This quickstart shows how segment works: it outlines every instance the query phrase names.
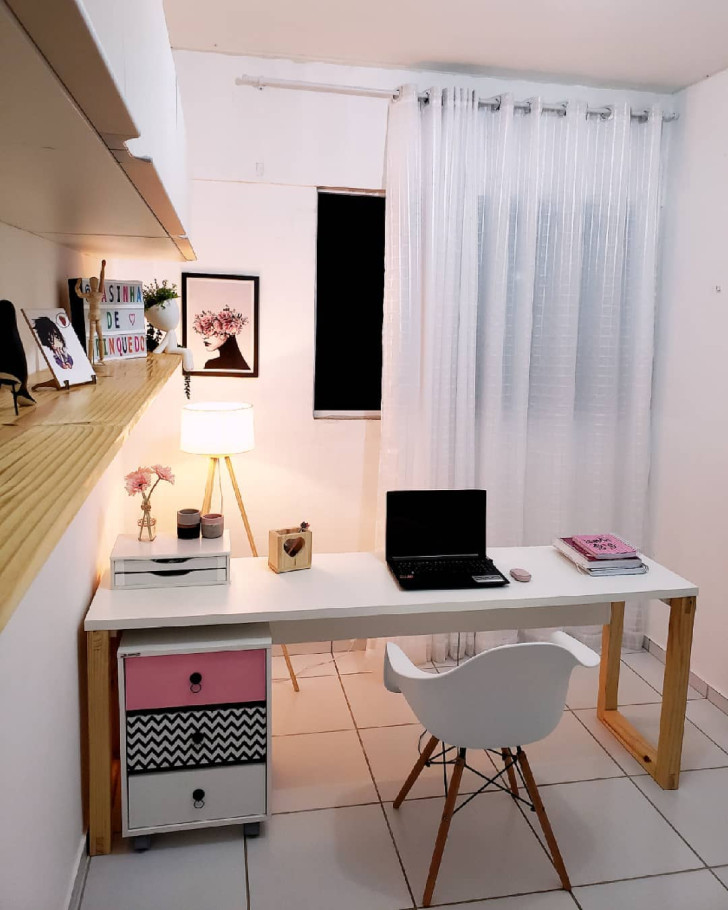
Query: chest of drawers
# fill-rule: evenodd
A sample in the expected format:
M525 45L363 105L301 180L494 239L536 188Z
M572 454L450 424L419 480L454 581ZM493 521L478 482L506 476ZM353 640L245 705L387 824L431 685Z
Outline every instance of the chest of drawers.
M271 640L267 625L253 625L161 630L130 631L123 634L118 653L122 802L122 833L129 838L159 832L220 825L257 823L268 817L270 777L270 670Z

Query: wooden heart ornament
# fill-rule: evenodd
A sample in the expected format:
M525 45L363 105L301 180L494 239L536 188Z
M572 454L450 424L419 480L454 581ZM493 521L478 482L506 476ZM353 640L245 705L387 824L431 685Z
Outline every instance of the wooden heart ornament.
M285 552L289 557L293 558L305 547L305 541L303 537L297 537L293 538L290 538L283 543L283 548Z

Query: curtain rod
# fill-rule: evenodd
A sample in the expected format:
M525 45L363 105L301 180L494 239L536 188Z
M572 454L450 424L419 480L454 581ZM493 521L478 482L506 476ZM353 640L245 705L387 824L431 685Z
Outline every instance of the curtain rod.
M396 98L399 94L399 90L376 89L370 88L289 80L267 79L255 76L243 75L235 79L235 84L240 86L245 85L260 89L270 88L350 95L386 99ZM565 115L569 102L542 105L542 111ZM500 95L485 99L478 99L478 106L499 110L501 102ZM599 108L587 108L587 116L609 117L613 111L609 106ZM632 119L646 120L650 114L647 110L631 110ZM514 109L530 111L531 105L529 101L514 102ZM678 120L678 114L674 113L663 114L663 121L668 122ZM429 96L427 92L418 94L419 101L427 101Z

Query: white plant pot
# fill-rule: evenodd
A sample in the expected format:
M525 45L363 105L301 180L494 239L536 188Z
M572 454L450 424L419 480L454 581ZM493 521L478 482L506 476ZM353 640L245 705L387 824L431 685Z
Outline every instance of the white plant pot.
M150 324L161 331L169 332L176 328L180 319L180 312L178 303L176 299L171 299L162 304L158 304L145 310L145 317Z

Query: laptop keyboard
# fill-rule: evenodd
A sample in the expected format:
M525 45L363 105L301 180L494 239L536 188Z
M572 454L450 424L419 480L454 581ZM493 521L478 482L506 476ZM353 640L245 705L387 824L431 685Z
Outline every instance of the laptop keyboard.
M405 575L416 574L420 576L424 574L440 574L485 575L493 572L493 564L489 559L475 558L453 558L451 559L441 559L429 561L421 560L397 560L395 564L399 575Z

